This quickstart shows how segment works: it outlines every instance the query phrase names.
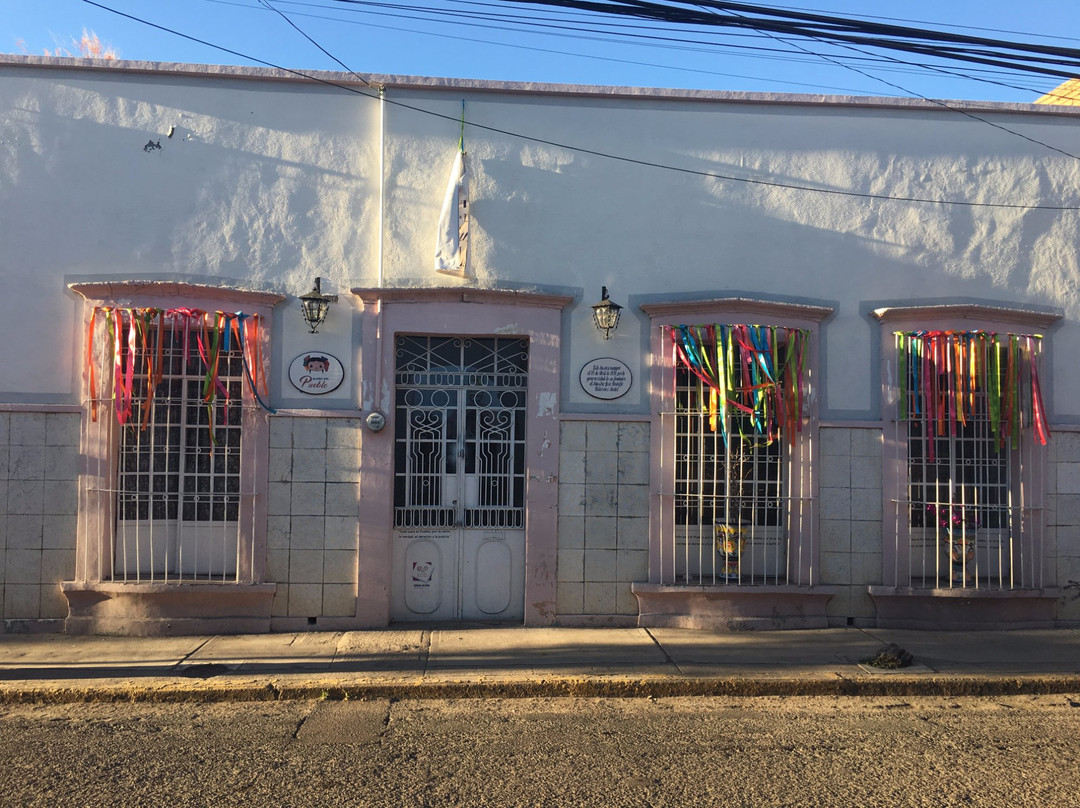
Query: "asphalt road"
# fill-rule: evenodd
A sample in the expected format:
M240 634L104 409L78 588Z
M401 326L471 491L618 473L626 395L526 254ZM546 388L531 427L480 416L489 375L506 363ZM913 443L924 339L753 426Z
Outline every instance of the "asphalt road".
M405 806L780 806L1080 806L1080 696L1041 696L976 699L755 698L430 700L415 701L29 705L0 706L0 805L7 806Z

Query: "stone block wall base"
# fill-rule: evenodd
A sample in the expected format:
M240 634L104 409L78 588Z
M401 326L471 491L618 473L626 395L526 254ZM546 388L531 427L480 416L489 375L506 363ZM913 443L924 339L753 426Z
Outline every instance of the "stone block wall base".
M347 631L381 629L389 625L387 621L362 615L357 617L318 616L313 623L311 618L300 617L275 616L270 619L270 632L291 633L325 631Z
M692 628L724 631L806 629L828 628L826 604L836 591L828 587L765 586L685 586L633 583L631 588L639 603L638 626L645 627Z
M924 589L870 585L868 590L877 612L876 626L880 628L926 629L933 630L989 630L1050 628L1055 626L1057 606L1062 590L1055 588L1034 590L938 589Z
M637 616L633 615L605 615L571 614L567 615L559 614L555 622L556 626L562 627L585 628L631 628L638 625Z
M13 618L0 621L0 634L40 634L63 633L65 629L65 623L64 619L48 618L31 618L21 619Z
M270 612L276 584L146 583L101 583L63 582L61 586L70 606L64 629L70 634L96 634L120 636L147 636L237 633L267 633L270 629Z

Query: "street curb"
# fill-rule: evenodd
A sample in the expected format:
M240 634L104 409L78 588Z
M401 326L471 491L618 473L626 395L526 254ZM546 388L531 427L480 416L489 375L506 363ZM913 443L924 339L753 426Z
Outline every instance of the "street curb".
M293 683L276 680L227 680L194 684L189 680L166 680L153 683L118 682L95 686L0 685L0 704L144 703L148 704L306 700L400 700L490 698L632 698L798 696L853 697L983 697L1080 693L1080 676L921 676L917 677L897 675L849 678L838 674L831 678L576 678L570 677L424 682L386 682L307 679Z

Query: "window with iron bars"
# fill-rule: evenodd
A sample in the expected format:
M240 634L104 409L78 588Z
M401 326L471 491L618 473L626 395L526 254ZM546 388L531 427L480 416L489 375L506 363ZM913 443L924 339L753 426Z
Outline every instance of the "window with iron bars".
M651 478L654 494L649 585L724 588L743 586L814 587L818 582L815 458L817 451L817 335L821 322L833 312L827 307L738 298L647 303L640 307L653 321L651 386L657 410L651 427L660 451L653 453ZM779 321L785 325L752 325Z
M676 522L683 525L707 525L721 523L740 527L776 527L780 525L783 495L783 454L781 441L767 442L763 437L755 435L750 416L744 413L730 417L727 432L710 427L709 387L686 368L679 366L676 371Z
M240 570L242 519L250 520L253 492L243 490L244 422L256 403L244 391L244 350L237 339L227 340L219 330L212 345L209 331L181 318L168 317L140 322L136 335L131 335L131 316L121 313L109 327L120 330L119 339L105 341L120 347L113 360L121 375L131 368L129 394L118 394L114 384L90 404L97 415L87 427L97 433L93 443L114 446L110 462L115 486L91 489L87 495L98 500L95 511L115 514L111 534L110 571L101 577L117 581L235 580L251 576L249 570ZM131 412L122 422L110 413L128 400Z
M1031 426L1024 428L1023 419L1039 415L1037 374L1022 372L1036 361L1037 341L1034 337L997 336L978 332L897 333L903 379L899 420L906 447L905 495L902 510L907 516L908 580L913 587L1010 588L1036 584L1039 565L1034 532L1032 484L1039 475Z
M764 427L770 416L760 409L773 406L776 397L771 392L751 411L730 401L726 407L718 407L718 392L682 362L676 362L674 370L674 522L672 555L676 581L701 585L767 583L789 583L789 543L795 540L797 557L804 553L801 544L811 533L810 468L804 461L809 451L792 435L781 436L774 423ZM732 376L727 379L727 394L744 401L754 398L740 368L761 360L761 354L744 346L733 346ZM786 350L785 329L769 329L774 358ZM797 394L783 372L773 367L771 383L760 380L764 388L773 382L785 386L785 393ZM807 337L799 331L796 339Z
M912 418L907 421L909 519L911 532L913 582L929 586L945 582L972 585L977 577L1000 582L1003 576L1007 579L1012 552L1010 537L1013 533L1014 512L1011 491L1012 449L1002 445L990 428L986 397L981 391L975 395L976 407L964 424L958 425L954 434L935 436L924 419Z
M202 400L206 373L183 361L182 350L171 331L163 336L167 370L152 399L146 425L130 421L121 428L118 469L118 518L122 521L181 519L186 522L236 522L239 512L242 405L242 361L237 351L223 352L218 361L218 382L225 395L211 406ZM145 398L147 383L145 378L136 381L136 395ZM137 355L136 363L146 358Z

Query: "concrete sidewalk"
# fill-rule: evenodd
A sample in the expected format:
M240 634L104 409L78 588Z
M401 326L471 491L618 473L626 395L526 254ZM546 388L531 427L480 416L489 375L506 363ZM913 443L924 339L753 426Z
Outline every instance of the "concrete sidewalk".
M123 700L127 701L258 700L289 698L389 698L570 696L783 695L995 695L1080 692L1080 629L995 632L934 632L847 628L812 631L716 633L695 630L485 627L471 626L225 636L130 638L53 635L0 635L0 702ZM911 666L890 670L864 664L892 642L914 655Z

